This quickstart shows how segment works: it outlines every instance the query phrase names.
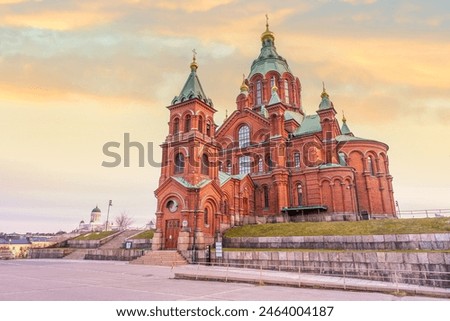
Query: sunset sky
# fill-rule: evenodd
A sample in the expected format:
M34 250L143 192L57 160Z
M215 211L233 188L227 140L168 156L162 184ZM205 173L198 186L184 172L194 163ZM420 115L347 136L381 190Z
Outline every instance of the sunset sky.
M151 0L0 0L0 194L0 232L45 232L70 231L76 228L81 220L89 220L91 210L98 204L106 220L108 199L114 200L110 215L112 219L124 212L134 219L136 226L143 226L154 217L156 202L153 192L157 187L160 169L150 165L139 167L137 152L131 155L131 167L102 168L102 161L112 161L102 151L103 144L111 141L123 144L125 133L129 133L131 140L142 143L155 162L160 162L160 144L167 134L168 106L188 77L193 48L197 50L198 74L206 94L212 99L217 110L215 121L219 126L225 117L225 110L233 111L243 74L248 74L252 62L258 55L261 47L260 36L265 29L265 13L269 15L270 29L275 33L277 52L286 58L292 71L301 80L303 105L309 115L318 109L323 80L341 120L343 110L349 126L356 136L382 141L389 145L390 171L394 178L394 195L402 210L450 207L450 2L430 0L317 0L301 1L221 0L173 1Z

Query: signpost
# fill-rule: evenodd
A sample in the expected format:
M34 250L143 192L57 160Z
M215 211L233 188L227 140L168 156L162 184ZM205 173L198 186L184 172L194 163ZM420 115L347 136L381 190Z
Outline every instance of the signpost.
M215 243L216 251L216 258L222 258L223 256L222 242L217 242Z

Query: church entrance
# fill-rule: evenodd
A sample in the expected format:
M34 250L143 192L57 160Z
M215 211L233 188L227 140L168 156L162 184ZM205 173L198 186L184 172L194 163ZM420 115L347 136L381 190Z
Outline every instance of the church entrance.
M165 234L165 249L177 249L177 244L180 227L180 221L178 220L168 220L166 221Z

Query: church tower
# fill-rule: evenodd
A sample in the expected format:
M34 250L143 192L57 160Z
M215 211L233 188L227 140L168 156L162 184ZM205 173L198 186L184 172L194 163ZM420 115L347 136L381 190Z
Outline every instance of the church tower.
M214 122L214 115L216 111L211 100L205 94L197 74L198 65L196 61L196 54L194 50L193 60L190 66L190 73L179 95L172 100L171 105L167 107L170 112L170 118L166 140L162 145L162 165L159 186L155 193L158 200L156 216L157 220L156 225L157 230L153 239L153 250L176 249L182 251L202 249L208 244L212 244L215 236L215 229L220 211L221 194L217 163L218 149L215 139L216 126Z

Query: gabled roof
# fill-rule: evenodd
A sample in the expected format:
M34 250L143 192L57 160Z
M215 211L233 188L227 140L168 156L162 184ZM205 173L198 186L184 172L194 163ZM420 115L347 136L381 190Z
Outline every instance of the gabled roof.
M225 172L219 171L219 176L220 186L222 186L231 179L243 180L247 175L250 175L247 173L243 174L231 175Z
M294 120L299 124L301 124L304 119L304 116L300 113L288 110L286 110L284 114L284 117L285 121Z
M194 185L185 180L183 177L173 176L172 177L172 178L185 187L190 188L200 188L208 184L213 180L210 179L205 179L199 182L198 184Z
M300 125L300 126L294 134L294 136L298 136L319 132L321 132L322 128L321 129L320 119L319 115L315 114L317 115L309 115L305 116L303 120Z

